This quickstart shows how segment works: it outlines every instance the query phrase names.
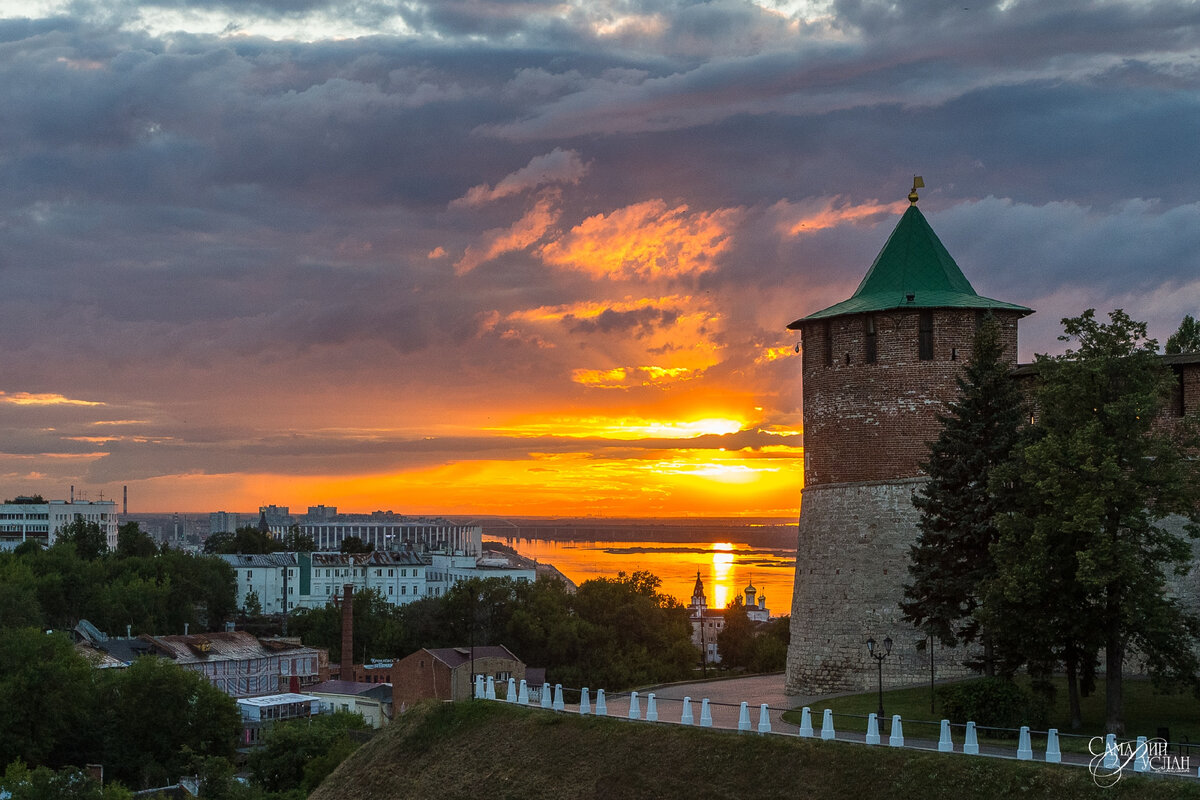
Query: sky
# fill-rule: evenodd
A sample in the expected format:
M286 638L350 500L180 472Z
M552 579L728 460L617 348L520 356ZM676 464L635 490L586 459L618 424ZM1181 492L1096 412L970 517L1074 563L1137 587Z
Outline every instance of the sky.
M919 206L980 294L1037 309L1021 326L1021 360L1060 349L1061 318L1122 307L1162 342L1200 303L1200 7L1195 2L635 0L158 0L0 2L0 493L118 497L128 485L131 511L253 510L264 503L432 514L795 517L802 483L800 364L788 322L850 296L904 209L914 174L925 178Z

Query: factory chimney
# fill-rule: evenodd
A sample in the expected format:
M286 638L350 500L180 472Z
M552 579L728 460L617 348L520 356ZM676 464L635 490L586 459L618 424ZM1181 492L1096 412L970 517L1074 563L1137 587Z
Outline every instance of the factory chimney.
M128 489L127 485L123 485L123 505L122 516L125 517L128 515Z
M352 602L353 584L344 584L343 589L342 614L341 670L340 679L344 681L353 680L353 606Z

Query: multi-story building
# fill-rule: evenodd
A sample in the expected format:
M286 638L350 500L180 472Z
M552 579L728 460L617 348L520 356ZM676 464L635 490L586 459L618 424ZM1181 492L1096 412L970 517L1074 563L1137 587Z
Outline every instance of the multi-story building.
M26 541L35 541L47 547L53 545L60 529L77 520L97 523L104 534L107 546L114 550L117 544L118 520L115 500L88 501L58 500L35 502L41 498L17 497L14 502L0 504L0 549L11 549Z
M427 595L426 564L412 551L391 552L378 551L364 554L316 553L311 554L311 590L303 601L309 606L323 606L342 590L344 585L352 585L355 592L376 589L392 605L403 605Z
M318 551L338 550L346 538L357 537L373 550L402 550L413 548L422 551L439 551L472 555L480 555L482 548L482 527L478 525L461 525L442 518L410 517L387 511L377 511L366 514L339 514L336 507L320 505L310 507L305 515L290 515L288 507L271 505L260 507L260 514L266 521L269 531L276 537L282 537L294 525L301 534L311 536Z
M308 554L280 553L265 554L228 554L217 556L228 562L235 572L238 606L243 609L253 592L264 614L277 614L285 610L292 611L301 606L301 596L307 592L308 580L302 580L301 575L308 577L311 564L302 564L300 559Z
M209 533L236 532L237 528L241 525L241 518L239 514L222 511L209 513Z
M138 637L151 643L153 654L171 659L181 667L201 673L226 694L238 698L300 690L328 679L328 657L325 651L299 644L298 640L274 639L258 639L246 631L223 632L176 636Z
M444 595L452 586L460 581L472 579L506 578L521 582L536 582L536 564L531 560L515 554L498 555L490 553L486 556L477 558L473 556L441 553L433 553L426 556L429 563L427 570L428 594L435 596Z

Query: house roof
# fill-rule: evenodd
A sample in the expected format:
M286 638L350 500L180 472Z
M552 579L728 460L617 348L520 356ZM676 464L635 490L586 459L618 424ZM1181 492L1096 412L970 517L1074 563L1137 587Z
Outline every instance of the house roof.
M296 566L297 562L295 553L275 552L264 554L218 554L218 557L226 561L235 568L254 568Z
M978 295L916 206L912 204L901 217L878 256L852 296L846 300L801 318L788 325L789 329L799 329L804 322L846 315L903 308L964 308L1006 310L1029 314L1033 311L1026 307L996 300Z
M309 653L316 653L314 649L279 639L260 640L246 631L231 631L178 636L143 637L152 642L158 652L180 663L191 663L224 660L239 660L268 657L279 652L292 650Z
M426 649L429 654L452 669L470 661L472 657L472 648L460 647L458 648L448 648ZM520 660L505 647L501 646L474 646L474 658L502 658L520 662Z

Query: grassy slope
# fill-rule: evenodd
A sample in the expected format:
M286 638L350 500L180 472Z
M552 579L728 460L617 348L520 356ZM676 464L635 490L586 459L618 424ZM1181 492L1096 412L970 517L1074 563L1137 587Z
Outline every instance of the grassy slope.
M1169 727L1172 742L1200 741L1200 705L1188 694L1166 694L1158 692L1148 680L1125 679L1124 684L1127 740L1140 736L1155 737L1159 726ZM1081 701L1083 728L1079 731L1070 731L1066 684L1064 679L1056 678L1056 700L1050 711L1050 727L1057 727L1061 734L1078 734L1081 738L1063 738L1060 745L1064 751L1088 752L1088 741L1093 736L1103 736L1106 713L1103 678L1098 679L1095 693ZM930 714L928 687L884 691L885 714L900 714L905 721L905 734L912 737L937 738L938 728L915 725L914 720L940 721L941 704L939 700L936 714ZM867 693L817 701L812 706L814 725L819 725L822 712L826 707L834 711L837 730L864 732L867 720L835 716L843 714L866 715L878 709L877 693ZM784 719L799 725L800 711L785 712ZM1034 737L1034 745L1044 744L1044 737ZM961 744L962 730L955 730L954 735ZM1016 742L1006 741L1004 745L1014 747ZM988 740L981 733L980 742Z
M418 705L343 763L311 797L315 800L380 800L396 798L575 798L693 800L708 798L803 798L807 800L861 800L866 797L919 797L925 800L1016 797L1036 798L1200 798L1200 784L1184 780L1123 778L1114 788L1097 789L1087 770L910 751L868 748L844 743L803 740L794 737L745 735L677 726L580 717L494 703Z

